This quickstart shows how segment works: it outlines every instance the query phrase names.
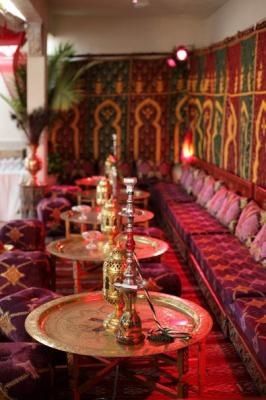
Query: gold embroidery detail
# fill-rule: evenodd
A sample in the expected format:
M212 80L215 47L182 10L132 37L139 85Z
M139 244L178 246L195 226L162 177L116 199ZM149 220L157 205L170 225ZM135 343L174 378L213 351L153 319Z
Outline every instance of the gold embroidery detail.
M7 281L11 283L12 285L16 285L23 276L24 278L24 274L20 272L16 266L14 265L11 266L11 267L7 269L8 270L0 275L7 279Z
M23 233L19 232L21 231L15 227L10 230L10 231L7 235L12 241L16 242L21 239L20 238L24 236Z

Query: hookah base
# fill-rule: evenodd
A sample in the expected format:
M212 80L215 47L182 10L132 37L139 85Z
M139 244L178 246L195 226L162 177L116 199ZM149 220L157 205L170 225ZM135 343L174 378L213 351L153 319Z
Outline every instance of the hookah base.
M103 325L105 329L107 332L115 334L117 331L120 325L120 317L116 317L115 313L112 313L107 316L107 318L103 321Z
M143 334L133 335L127 336L129 335L125 335L121 334L118 330L116 337L117 342L124 345L136 345L144 341L145 337L145 335Z

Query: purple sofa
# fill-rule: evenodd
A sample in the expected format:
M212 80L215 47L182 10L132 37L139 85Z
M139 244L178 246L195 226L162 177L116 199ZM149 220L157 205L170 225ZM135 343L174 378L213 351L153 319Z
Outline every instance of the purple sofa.
M256 203L249 201L252 194L252 184L243 182L238 178L222 171L220 180L218 170L213 167L214 177L201 170L188 166L182 166L180 174L180 180L176 183L159 182L151 187L151 201L159 218L191 268L225 335L230 337L262 394L266 394L266 325L265 321L266 309L266 270L265 266L266 230L262 211ZM227 188L237 188L238 194Z

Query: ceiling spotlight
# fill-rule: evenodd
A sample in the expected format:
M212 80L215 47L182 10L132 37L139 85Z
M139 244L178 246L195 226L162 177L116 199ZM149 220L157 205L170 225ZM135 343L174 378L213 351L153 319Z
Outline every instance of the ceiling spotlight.
M179 61L183 61L187 60L188 56L188 50L183 46L179 46L176 50L176 59Z

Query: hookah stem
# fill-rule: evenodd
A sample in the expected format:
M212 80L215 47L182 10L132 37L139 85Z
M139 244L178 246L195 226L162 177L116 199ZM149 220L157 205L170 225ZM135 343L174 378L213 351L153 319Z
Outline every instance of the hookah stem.
M156 311L152 302L148 289L144 287L143 289L147 300L152 312L154 320L157 325L159 329L163 330L164 329L159 321L157 317ZM143 277L142 277L140 265L135 253L134 254L134 258L136 263L137 269L139 275L143 282Z

